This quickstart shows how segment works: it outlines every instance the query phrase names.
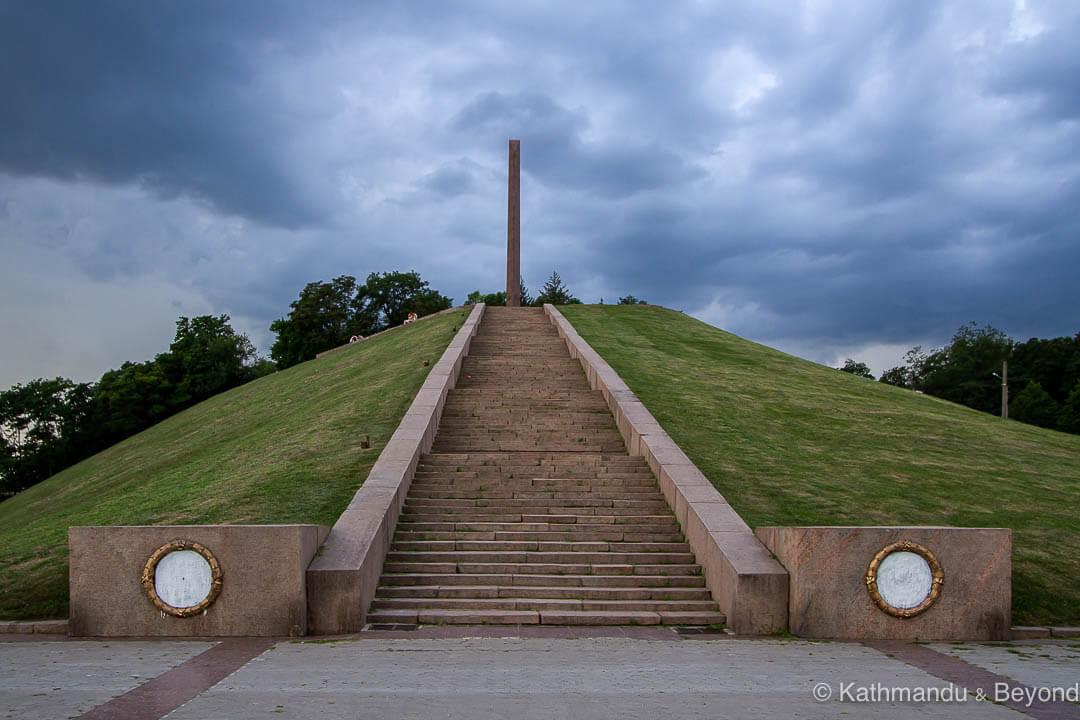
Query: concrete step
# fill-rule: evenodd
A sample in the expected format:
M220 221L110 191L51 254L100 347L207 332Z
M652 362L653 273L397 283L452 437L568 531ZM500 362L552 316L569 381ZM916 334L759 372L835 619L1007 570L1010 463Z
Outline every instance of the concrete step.
M670 511L665 501L648 499L630 500L579 498L560 504L548 499L524 499L502 498L493 499L475 498L456 498L450 499L428 498L408 498L405 505L405 510L416 509L436 509L442 512L455 512L459 510L470 512L477 508L500 510L515 510L523 512L533 508L546 508L550 512L556 512L560 509L572 510L580 514L593 514L607 510L618 509L619 513L643 512L647 514L658 514Z
M654 490L647 488L636 490L631 489L584 491L554 491L536 490L492 489L429 489L422 487L410 490L409 499L444 499L527 500L532 501L555 500L554 506L562 502L569 504L575 501L584 500L598 500L616 502L637 496L639 500L652 499Z
M466 489L492 487L522 489L562 490L574 490L611 489L622 490L628 488L646 488L659 494L659 488L654 478L641 475L629 477L617 474L609 477L575 478L553 477L534 477L526 471L517 474L513 473L499 477L449 477L445 475L421 477L414 478L412 486L423 489L433 489L441 487L452 487L456 489Z
M526 451L543 446L548 449L555 449L570 452L608 452L620 449L621 443L617 446L614 441L597 443L579 442L533 443L522 441L506 442L498 441L485 442L456 443L452 446L458 449L463 448L480 451ZM445 440L441 443L437 440L433 446L435 450L450 447L449 441Z
M383 572L389 574L429 574L458 573L464 575L501 574L524 575L575 575L624 576L646 575L651 576L691 576L701 572L697 564L645 564L592 562L542 562L529 560L520 562L462 561L429 562L421 561L388 561L384 563Z
M639 527L648 525L650 530L674 528L675 520L672 516L640 515L594 515L590 514L576 515L490 513L461 514L441 514L406 512L399 518L399 523L442 525L455 525L453 529L462 524L470 525L470 529L482 531L490 528L491 525L518 525L523 527L502 527L494 529L523 530L531 529L544 531L552 529L551 524L581 526L588 530L597 525L627 525Z
M496 551L416 551L400 550L395 547L388 554L386 562L405 563L438 563L451 562L460 564L465 563L565 563L578 564L582 563L595 564L675 564L690 566L694 565L694 556L690 553L665 553L661 552L645 553L593 552L582 551L571 552L511 551L506 550Z
M560 479L567 480L594 480L609 481L600 484L642 484L656 487L656 482L652 474L645 471L618 468L604 469L591 468L587 466L564 466L560 467L518 466L494 467L459 465L446 468L426 468L418 470L414 478L414 482L423 481L455 482L459 480L506 480L519 477L534 480Z
M455 551L478 552L543 552L566 553L601 553L605 552L626 553L691 553L689 545L681 542L667 543L578 542L499 541L449 540L403 541L395 539L392 550L404 552L446 552Z
M567 503L573 501L535 500L521 500L522 505L510 506L500 505L478 506L474 504L467 506L440 506L437 499L426 498L427 504L407 503L403 511L414 519L419 515L423 514L464 519L472 519L479 513L489 513L485 516L490 518L496 515L510 515L518 513L521 518L540 516L550 517L567 516L610 516L614 512L618 512L620 517L651 516L668 509L659 507L643 508L602 506L574 506Z
M524 598L569 599L607 601L632 600L674 600L694 602L712 601L707 589L691 587L646 587L531 586L465 585L448 586L398 585L380 585L377 591L377 598Z
M369 611L368 618L369 623L422 624L442 625L455 624L478 625L514 625L539 624L539 614L534 611L496 610L485 611L441 609L390 609Z
M592 600L573 598L538 598L534 597L514 598L447 598L431 597L381 598L377 597L372 606L372 610L395 609L425 609L492 610L522 610L533 611L556 610L591 611L659 611L717 613L716 606L711 600L699 601L664 600Z
M615 454L597 455L593 454L583 455L570 455L563 453L545 452L541 451L530 453L463 453L458 452L425 454L421 459L420 466L436 466L467 463L472 461L501 466L528 465L539 465L566 462L582 463L588 465L609 465L648 468L647 464L643 458Z
M396 573L384 572L380 583L386 585L420 585L459 586L464 585L552 587L629 588L705 588L704 577L700 575L563 575L492 573L462 574L452 571L427 573Z
M654 625L658 624L673 625L701 625L722 624L726 622L726 617L720 612L697 612L693 613L630 611L547 611L541 613L540 623L547 625Z
M472 532L517 533L544 533L555 532L573 535L584 534L607 533L620 536L604 538L610 540L622 540L625 534L660 534L664 532L679 534L673 517L668 524L658 524L640 525L624 523L585 523L563 524L540 522L411 522L404 515L398 522L398 530L406 532L453 532L457 531ZM506 537L502 539L547 539L538 536L534 538L514 538Z
M613 526L606 530L585 530L571 526L559 531L536 532L518 531L485 531L433 530L413 531L399 527L394 535L394 540L411 541L445 540L500 541L583 542L672 543L684 541L679 532L625 532L621 526Z
M488 308L463 365L457 385L448 395L433 450L421 458L397 526L369 618L373 622L472 624L709 624L722 622L693 556L644 458L629 456L602 394L590 388L578 361L572 358L542 309Z

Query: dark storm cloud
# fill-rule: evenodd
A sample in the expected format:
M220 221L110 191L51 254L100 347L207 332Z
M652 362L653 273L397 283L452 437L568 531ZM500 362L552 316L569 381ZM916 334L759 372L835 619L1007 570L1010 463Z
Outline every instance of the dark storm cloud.
M453 122L453 129L468 134L512 135L521 140L528 153L527 172L551 186L589 191L610 199L619 199L646 190L672 187L701 177L702 173L673 152L664 148L657 142L647 144L627 143L600 145L583 142L579 135L590 126L585 110L572 111L559 105L550 97L537 93L519 94L511 96L496 92L488 92L476 97L463 107Z
M1034 42L1019 44L1004 50L991 78L991 89L1006 95L1033 99L1037 104L1037 113L1059 120L1076 119L1080 114L1080 94L1074 90L1080 71L1080 54L1076 50L1076 38L1080 30L1080 21L1074 18L1047 31Z
M316 221L318 206L292 179L276 153L300 120L291 109L278 106L261 83L260 65L271 53L289 53L304 36L295 19L285 15L285 3L259 2L257 12L238 3L189 2L179 3L151 2L71 2L5 3L0 12L0 92L6 109L0 115L0 168L12 174L120 183L139 182L165 198L189 193L222 210L289 227ZM285 28L292 32L287 43L281 38Z
M476 176L484 171L482 167L464 157L457 160L446 162L432 172L425 175L418 184L421 189L428 191L435 196L450 200L457 197L477 192L480 187Z
M270 341L266 328L308 282L394 269L415 269L447 296L499 289L504 272L506 139L522 139L522 257L525 276L535 290L554 267L585 302L631 294L690 312L764 343L788 342L819 361L861 346L945 341L963 322L989 322L1017 336L1074 334L1080 291L1072 276L1080 260L1080 96L1073 87L1080 68L1080 12L1073 3L991 2L510 4L491 1L383 3L201 2L6 3L0 12L0 239L14 268L32 262L75 268L55 283L77 295L143 283L162 307L231 313Z

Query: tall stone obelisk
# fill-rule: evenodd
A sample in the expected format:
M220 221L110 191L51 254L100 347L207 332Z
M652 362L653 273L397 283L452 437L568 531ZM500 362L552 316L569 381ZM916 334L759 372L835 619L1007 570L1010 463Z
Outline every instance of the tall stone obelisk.
M521 302L520 293L520 140L510 139L509 145L508 208L507 243L507 284L506 289L507 307L519 307Z

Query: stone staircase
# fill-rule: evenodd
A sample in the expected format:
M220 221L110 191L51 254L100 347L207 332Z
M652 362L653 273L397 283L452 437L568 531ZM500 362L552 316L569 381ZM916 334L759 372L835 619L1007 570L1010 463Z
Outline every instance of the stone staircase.
M645 460L629 456L601 394L590 389L581 366L569 353L542 309L488 307L456 387L448 397L432 452L421 460L406 501L368 618L370 623L611 625L652 624L702 625L725 622L708 592L701 572Z

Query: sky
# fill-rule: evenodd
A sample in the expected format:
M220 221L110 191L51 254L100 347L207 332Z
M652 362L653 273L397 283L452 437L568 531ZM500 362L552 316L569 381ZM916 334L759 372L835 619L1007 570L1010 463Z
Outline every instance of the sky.
M1080 5L1073 0L686 2L318 1L0 0L0 389L41 376L94 381L106 370L168 350L178 317L223 313L266 354L273 340L269 328L309 282L411 269L459 304L470 291L505 288L507 140L521 139L521 273L534 294L554 269L583 302L612 302L627 294L675 309L752 340L835 367L851 356L881 374L914 345L939 346L965 323L990 324L1020 340L1080 332Z

